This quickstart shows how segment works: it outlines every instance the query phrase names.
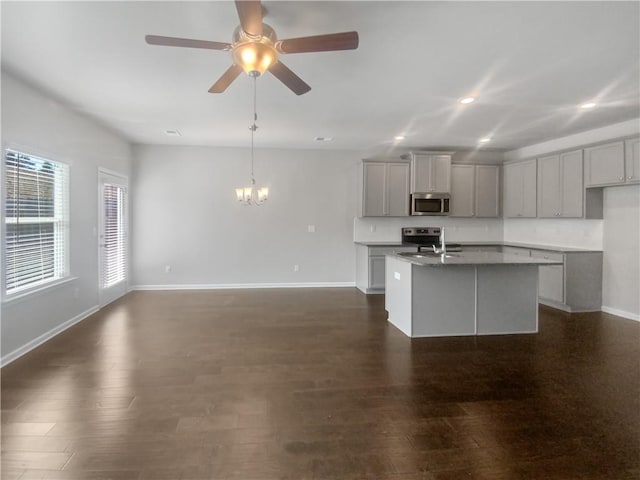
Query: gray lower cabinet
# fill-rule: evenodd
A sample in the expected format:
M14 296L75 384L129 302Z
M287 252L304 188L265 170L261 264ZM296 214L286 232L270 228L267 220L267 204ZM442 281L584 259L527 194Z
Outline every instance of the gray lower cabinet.
M552 265L539 267L539 280L538 289L539 303L569 312L596 311L601 310L602 296L602 252L578 251L565 252L508 246L503 246L502 252L558 261L562 261L564 265Z
M372 246L356 244L356 287L363 292L369 294L384 293L385 289L385 256L392 253L401 252L416 251L416 247L408 247L389 245L378 245Z

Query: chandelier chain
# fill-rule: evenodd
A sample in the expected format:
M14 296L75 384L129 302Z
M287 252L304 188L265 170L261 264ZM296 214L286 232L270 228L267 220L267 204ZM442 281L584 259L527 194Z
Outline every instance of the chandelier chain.
M256 78L254 75L253 80L253 124L249 128L251 131L251 178L252 184L255 184L254 171L254 134L258 127L256 124L257 119L257 115L256 98L257 98L256 91Z

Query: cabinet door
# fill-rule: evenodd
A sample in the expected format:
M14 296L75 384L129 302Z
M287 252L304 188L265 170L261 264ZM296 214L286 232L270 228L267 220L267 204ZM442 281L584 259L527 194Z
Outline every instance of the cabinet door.
M386 171L386 165L383 163L375 163L372 162L363 164L363 207L362 212L364 217L371 216L384 216L386 213L385 183Z
M475 217L497 217L499 214L499 167L495 165L479 165L475 167Z
M522 168L521 164L504 165L504 213L505 217L517 217L522 215Z
M522 208L521 217L536 217L537 177L536 159L525 162L522 163Z
M547 266L539 266L539 277L538 294L539 298L551 300L560 303L564 303L564 268L560 265L551 265Z
M623 183L625 178L624 165L624 145L622 141L614 143L596 146L584 150L585 160L585 186L597 186L617 184Z
M537 162L537 205L538 209L537 213L539 217L547 218L552 217L558 218L561 209L560 202L560 159L559 155L553 155L551 156L539 158Z
M369 258L369 289L385 289L385 256L373 256Z
M438 155L432 157L431 162L432 162L431 175L431 181L430 185L432 189L431 191L443 193L449 193L451 189L451 157L448 155Z
M451 165L451 201L450 216L457 217L472 217L474 214L474 187L475 167L472 165Z
M545 299L552 300L559 303L564 303L564 265L539 266L538 297ZM530 250L531 257L564 262L564 256L561 252L556 252L536 250Z
M635 139L627 140L625 143L625 174L627 183L636 183L640 182L640 137Z
M428 192L432 191L430 186L431 170L432 165L430 156L413 154L411 162L411 193L422 192Z
M388 163L387 168L386 197L387 197L387 214L390 216L409 216L409 178L410 169L408 163Z
M583 167L582 150L564 153L560 155L560 176L561 180L559 193L561 207L559 216L566 218L579 218L583 217L584 190L583 179Z

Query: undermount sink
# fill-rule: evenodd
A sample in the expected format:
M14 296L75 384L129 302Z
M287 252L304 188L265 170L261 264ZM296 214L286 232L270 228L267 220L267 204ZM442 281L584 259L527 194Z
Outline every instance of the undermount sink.
M458 255L450 254L445 254L445 255L432 252L425 251L423 252L401 252L397 254L400 256L415 258L432 258L439 257L450 258L455 257Z

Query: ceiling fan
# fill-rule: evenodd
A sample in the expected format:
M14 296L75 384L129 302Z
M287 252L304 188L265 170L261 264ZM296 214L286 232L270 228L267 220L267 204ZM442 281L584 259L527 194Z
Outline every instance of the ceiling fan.
M251 77L257 77L267 71L271 73L296 94L301 95L311 90L310 86L279 60L279 55L300 53L357 49L359 41L358 33L354 31L278 40L273 28L263 22L263 12L260 0L236 0L235 4L240 20L240 25L234 31L231 43L189 39L152 35L145 36L147 44L156 45L231 51L233 63L208 91L212 93L222 93L243 70Z

